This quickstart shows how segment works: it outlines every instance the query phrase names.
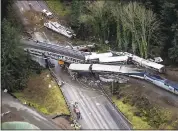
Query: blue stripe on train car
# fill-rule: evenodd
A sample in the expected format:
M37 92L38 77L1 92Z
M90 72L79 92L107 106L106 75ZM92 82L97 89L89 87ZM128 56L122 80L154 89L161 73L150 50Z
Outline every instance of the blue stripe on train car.
M153 75L146 73L145 75L151 79L154 80L159 81L165 84L166 85L171 87L177 90L178 90L178 84L174 82L167 79L161 78L161 77L157 75Z
M161 81L165 81L166 79L159 77L161 76L156 75L152 75L148 73L145 73L146 76L154 80Z
M146 73L140 72L142 73L138 72L140 73L128 73L124 74L127 75L131 77L134 77L144 79L144 74Z
M164 82L165 84L170 86L177 90L178 90L178 83L176 83L166 79Z

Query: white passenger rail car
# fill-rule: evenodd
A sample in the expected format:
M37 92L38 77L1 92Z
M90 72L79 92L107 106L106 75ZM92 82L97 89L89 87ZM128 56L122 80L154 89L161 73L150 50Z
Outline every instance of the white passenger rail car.
M124 64L128 63L129 57L127 56L115 56L113 57L100 57L99 59L99 63L104 64Z
M88 72L99 73L115 73L120 74L131 75L135 73L135 74L145 72L142 70L140 70L136 68L132 68L124 66L109 65L97 64L70 64L69 69L72 72L86 72L90 73Z
M94 53L90 55L86 55L85 58L86 62L88 60L94 60L98 59L102 57L112 57L114 55L110 52L106 52L108 53L98 53L100 54Z
M47 28L52 30L65 36L69 38L71 38L76 35L74 34L67 28L63 26L57 22L54 22L50 21L46 23L44 23L45 28L46 26Z
M165 72L165 66L164 65L149 61L144 59L137 56L133 56L132 59L133 62L143 67L144 67L154 70L158 72L163 73Z
M175 94L178 95L178 84L166 79L162 78L159 76L146 73L145 72L144 79L162 88Z
M111 51L114 53L112 54L120 55L129 56L127 57L131 58L133 63L143 67L148 68L152 70L154 70L160 73L165 73L166 72L165 67L164 65L156 63L157 62L150 61L137 56L127 52L117 52Z

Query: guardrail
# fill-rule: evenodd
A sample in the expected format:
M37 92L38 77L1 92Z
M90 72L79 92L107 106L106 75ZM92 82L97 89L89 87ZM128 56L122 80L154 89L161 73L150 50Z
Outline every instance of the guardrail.
M124 119L128 121L128 122L132 127L132 124L127 118L120 110L112 100L106 92L102 86L100 86L100 87L105 95L112 104L117 111L122 115Z
M58 85L59 88L62 93L63 96L65 100L65 102L69 110L71 118L73 119L71 120L75 120L75 117L74 117L70 107L69 104L68 100L65 98L64 93L60 87L62 82L59 80L58 79L56 75L52 70L51 68L48 68L50 72L50 73Z

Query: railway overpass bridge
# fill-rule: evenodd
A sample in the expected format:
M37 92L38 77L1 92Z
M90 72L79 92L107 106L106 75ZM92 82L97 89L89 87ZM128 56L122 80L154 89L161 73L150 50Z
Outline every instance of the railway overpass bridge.
M75 68L71 70L85 71L89 71L90 64L84 64L86 63L85 58L86 55L85 52L80 51L62 46L54 44L49 44L41 42L37 42L33 40L21 40L22 45L21 46L23 49L32 55L42 56L56 60L61 60L70 64L71 64L72 67L74 66L75 66ZM96 72L108 72L106 73L112 72L127 74L132 75L136 73L137 75L141 73L142 76L143 70L141 70L131 67L129 67L125 65L120 66L108 65L98 64L94 64L92 68L93 71Z
M49 58L57 60L61 60L70 63L84 63L85 61L85 54L84 52L73 49L72 49L62 46L54 44L49 44L41 42L39 42L31 40L21 40L21 44L22 43L20 46L26 51L33 55L44 56L44 55L48 57Z
M79 120L79 123L82 125L83 129L126 129L130 130L132 126L131 125L120 111L117 110L114 105L112 105L108 98L102 93L98 91L92 90L88 90L84 85L79 82L75 81L72 81L69 74L61 69L59 66L55 66L53 70L55 72L57 80L62 81L66 84L64 84L61 89L63 91L66 98L69 104L71 109L72 109L72 102L76 101L79 102L79 105L82 116L82 120ZM37 43L33 41L23 40L21 41L22 45L20 46L26 50L29 49L30 54L38 55L41 57L45 52L50 58L58 60L61 59L65 61L66 60L70 63L80 63L80 64L85 61L85 55L84 53L79 51L73 50L59 46L49 44L41 43ZM53 55L57 53L57 56ZM57 65L56 61L55 64ZM52 61L53 62L56 60Z

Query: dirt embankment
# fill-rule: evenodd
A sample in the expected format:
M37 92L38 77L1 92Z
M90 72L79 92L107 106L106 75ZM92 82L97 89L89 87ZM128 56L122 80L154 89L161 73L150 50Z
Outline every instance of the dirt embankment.
M166 73L165 77L170 80L174 81L178 83L178 68L168 68L166 69Z
M143 121L147 122L150 127L153 127L149 129L178 129L178 96L177 96L158 87L144 81L141 81L136 79L130 78L129 84L121 86L117 89L120 91L114 95L117 97L118 101L122 101L124 105L125 104L129 105L133 108L129 111L133 112L134 116L136 116L140 117Z
M71 123L69 121L62 117L59 117L52 120L63 129L70 130L74 129L71 125L70 127Z

